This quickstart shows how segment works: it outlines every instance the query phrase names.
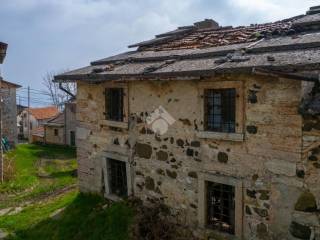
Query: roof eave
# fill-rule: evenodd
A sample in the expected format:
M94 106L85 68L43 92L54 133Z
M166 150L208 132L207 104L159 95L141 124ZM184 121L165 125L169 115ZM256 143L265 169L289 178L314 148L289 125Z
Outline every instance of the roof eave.
M314 70L320 70L320 63L313 63L315 64L301 65L296 65L294 66L290 65L268 66L252 66L233 68L221 68L200 70L173 72L148 73L144 74L93 74L65 75L61 75L55 76L54 82L67 82L82 81L86 81L90 80L90 82L94 83L107 81L140 80L155 80L163 78L186 77L194 78L195 77L214 76L215 74L236 73L253 73L255 69L260 69L272 71L280 71L284 69L287 69L286 73L291 74L299 71ZM307 77L305 81L315 81L315 79L309 79ZM288 78L291 75L287 75Z

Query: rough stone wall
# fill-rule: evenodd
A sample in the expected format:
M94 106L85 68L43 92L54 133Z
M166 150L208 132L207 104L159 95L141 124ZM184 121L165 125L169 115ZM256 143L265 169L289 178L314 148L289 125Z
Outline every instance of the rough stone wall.
M16 144L17 142L17 119L16 98L16 89L14 88L1 88L1 93L3 97L4 102L3 103L4 105L2 115L3 113L3 136L6 136L11 143Z
M45 142L49 144L53 144L64 145L64 127L50 126L46 125L45 128ZM56 137L54 133L55 131L56 128L58 130L58 134Z
M320 172L320 115L315 115L303 114L303 120L302 157L300 162L298 163L297 174L303 183L302 191L299 196L299 198L295 206L295 210L294 214L295 218L292 225L301 228L307 237L310 234L315 239L320 239L320 229L319 210L318 210L320 203L320 180L319 176ZM314 84L308 83L303 84L303 99L308 100L312 94L310 94L314 89Z
M83 83L78 83L77 104L77 117L78 123L77 136L78 153L80 189L84 191L103 192L102 152L109 151L126 153L135 145L132 168L134 169L134 194L148 203L160 200L172 208L172 212L180 223L194 227L198 225L198 195L199 173L227 176L238 179L243 185L243 235L245 239L307 239L306 236L314 234L314 227L310 232L301 224L303 213L295 211L299 198L305 191L305 178L301 177L302 145L302 118L297 111L301 98L301 82L291 80L252 76L236 76L237 81L243 82L244 99L243 112L243 125L245 140L241 142L197 138L196 131L203 126L203 117L200 109L203 103L203 97L197 81L153 82L130 82L128 86L129 112L133 120L129 130L111 128L101 123L104 118L104 84L91 85ZM170 126L167 133L157 137L143 119L159 106L163 106L177 122ZM236 77L223 77L212 81L234 81ZM313 191L320 191L317 185L313 183ZM314 193L317 203L320 198L318 194Z

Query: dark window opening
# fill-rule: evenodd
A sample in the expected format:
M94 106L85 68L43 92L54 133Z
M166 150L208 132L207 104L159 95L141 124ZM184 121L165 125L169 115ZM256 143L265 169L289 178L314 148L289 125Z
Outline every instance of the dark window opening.
M54 129L54 136L58 136L58 129Z
M108 175L110 194L116 195L120 197L126 197L128 194L127 184L126 163L121 161L111 159L107 159L108 161Z
M124 114L123 113L123 89L121 88L109 88L105 90L105 112L106 118L107 120L118 121L123 121Z
M30 122L30 130L34 129L33 128L32 122Z
M211 131L222 132L226 132L230 133L235 132L236 100L236 89L210 89L205 91L205 95L204 93L205 99L205 130Z
M75 136L75 132L74 131L70 131L70 144L71 146L75 146L75 140L76 142Z
M233 186L222 184L210 182L206 182L207 186L207 225L209 228L217 230L231 234L235 234L235 190Z

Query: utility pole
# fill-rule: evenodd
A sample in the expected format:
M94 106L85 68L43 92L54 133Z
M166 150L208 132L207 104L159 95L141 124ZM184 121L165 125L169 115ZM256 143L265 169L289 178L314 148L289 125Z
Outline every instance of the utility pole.
M3 151L2 134L2 112L3 104L2 87L2 80L0 76L0 169L0 180L2 184L4 180L4 174Z
M30 86L28 86L28 105L27 118L27 122L28 136L28 140L29 144L31 142L30 139L31 141L30 136L31 135L30 128Z

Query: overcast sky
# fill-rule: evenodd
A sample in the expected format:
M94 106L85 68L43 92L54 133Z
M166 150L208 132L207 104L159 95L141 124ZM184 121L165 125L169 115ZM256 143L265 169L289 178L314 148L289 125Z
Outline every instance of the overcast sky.
M305 13L311 5L320 5L320 0L129 0L17 0L0 0L0 40L9 44L7 56L1 70L3 77L7 80L37 89L43 89L42 78L47 72L58 72L88 65L90 61L106 57L126 50L129 44L149 39L155 35L183 25L190 25L194 22L207 18L211 18L223 25L245 25L273 21Z

